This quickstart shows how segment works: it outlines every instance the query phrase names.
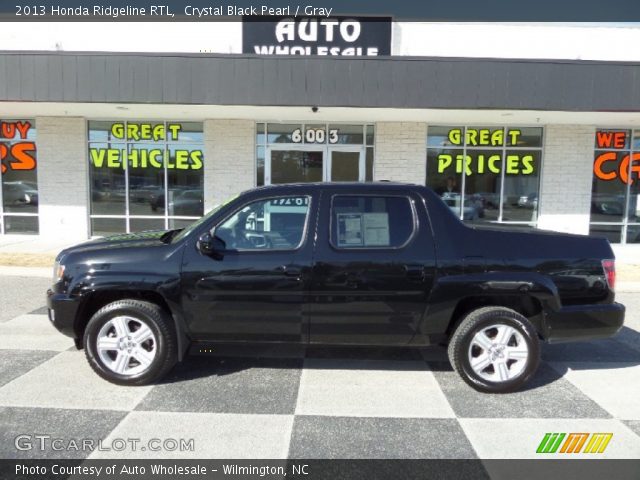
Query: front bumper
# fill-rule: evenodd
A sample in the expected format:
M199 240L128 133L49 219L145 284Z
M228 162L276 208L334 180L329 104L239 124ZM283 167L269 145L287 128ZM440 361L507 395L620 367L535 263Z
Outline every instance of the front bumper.
M551 343L556 342L586 340L610 337L617 333L623 325L625 313L625 306L616 302L611 304L602 304L571 306L563 307L560 311L548 312L545 316L545 339Z
M49 320L63 334L76 339L76 333L74 327L76 316L79 306L79 299L71 298L65 294L56 293L50 289L47 292L47 304Z

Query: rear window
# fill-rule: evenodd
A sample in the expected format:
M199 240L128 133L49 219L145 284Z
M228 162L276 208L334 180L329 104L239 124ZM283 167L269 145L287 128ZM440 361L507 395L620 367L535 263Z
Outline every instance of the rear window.
M331 244L338 249L371 248L398 248L404 246L409 240L413 234L415 226L413 209L409 198L398 196L369 196L339 195L332 198L331 217Z

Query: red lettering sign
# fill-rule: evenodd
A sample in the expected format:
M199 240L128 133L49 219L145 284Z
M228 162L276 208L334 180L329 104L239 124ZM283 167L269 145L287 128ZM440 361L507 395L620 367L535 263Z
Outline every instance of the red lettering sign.
M640 178L640 151L632 154L626 154L619 163L619 165L612 164L613 168L605 170L605 166L611 162L615 162L617 158L617 152L604 152L595 159L594 166L594 175L601 180L610 181L617 178L625 184L634 184L634 179L630 178L629 171L636 174L636 178Z
M608 131L596 131L596 140L597 148L610 148L621 149L625 148L627 132L625 131L612 132Z
M31 127L31 123L28 121L2 122L0 120L0 137L6 139L16 139L16 134L19 139L26 139L28 132Z
M31 141L27 142L2 143L2 140L25 140L32 125L29 121L20 121L8 122L0 121L0 152L1 172L4 173L9 169L14 170L34 170L37 166L35 155L36 148L35 143Z

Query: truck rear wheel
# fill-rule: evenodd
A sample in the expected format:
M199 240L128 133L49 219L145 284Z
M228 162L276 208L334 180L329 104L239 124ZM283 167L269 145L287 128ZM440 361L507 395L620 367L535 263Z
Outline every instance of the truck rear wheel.
M141 300L127 299L108 304L95 313L88 323L83 339L86 357L93 370L104 379L120 385L144 385L154 382L166 374L177 362L177 343L175 331L171 317L158 305Z
M540 360L540 346L536 330L525 317L513 310L503 307L484 307L471 312L462 321L451 338L448 348L448 355L452 366L465 382L478 391L490 393L504 393L516 391L531 379L538 367Z

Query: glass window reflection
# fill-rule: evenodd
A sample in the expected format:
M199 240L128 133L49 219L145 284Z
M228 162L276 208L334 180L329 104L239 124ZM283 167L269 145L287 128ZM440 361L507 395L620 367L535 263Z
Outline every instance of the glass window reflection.
M507 127L474 125L470 126L429 126L427 137L427 153L426 182L460 218L467 222L516 223L534 226L537 221L541 163L542 159L543 129L539 127Z
M0 156L1 162L0 195L0 233L14 233L37 234L39 230L38 220L39 204L39 198L37 172L38 157L36 139L37 135L35 121L28 119L0 119Z
M91 226L93 236L153 229L162 229L181 224L177 219L183 219L188 223L204 214L203 176L204 158L204 145L202 123L192 122L124 121L111 122L89 121L89 159L91 202Z

